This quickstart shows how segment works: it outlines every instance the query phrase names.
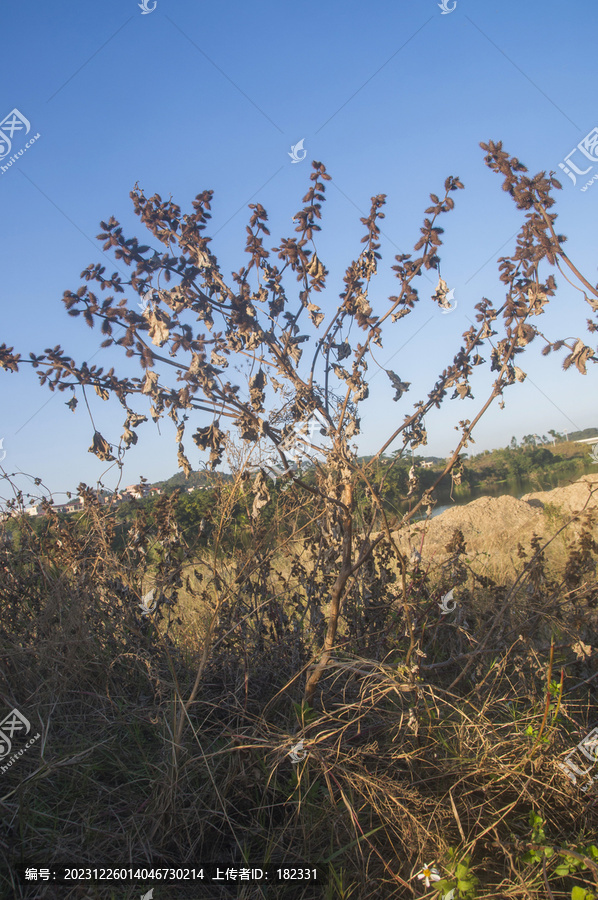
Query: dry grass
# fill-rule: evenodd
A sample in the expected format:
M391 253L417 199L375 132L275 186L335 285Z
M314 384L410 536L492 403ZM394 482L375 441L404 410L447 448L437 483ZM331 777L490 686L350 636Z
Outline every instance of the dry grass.
M0 565L2 699L7 711L17 706L42 738L1 777L3 896L30 898L138 898L144 885L28 886L17 884L13 869L17 863L140 866L317 866L319 885L203 884L200 890L154 884L157 898L214 897L365 900L441 896L415 877L432 860L447 879L461 865L455 898L569 898L574 885L598 888L596 863L584 863L598 826L596 788L583 793L556 766L596 724L596 589L591 525L580 527L559 566L550 569L537 543L497 580L474 568L456 535L434 572L416 564L409 569L405 591L393 579L393 548L381 544L367 583L358 583L314 709L300 705L305 674L319 647L320 624L298 605L307 580L298 564L309 565L309 541L276 554L268 536L218 563L182 542L164 504L159 534L165 552L158 562L139 552L146 545L132 534L124 551L113 550L109 519L92 505L80 523L49 522L50 530L40 538L24 525L20 547L2 545ZM163 620L155 625L140 617L137 603L154 583L164 591ZM437 601L449 583L456 584L457 611L440 617ZM579 871L560 877L554 871L569 849L581 858ZM294 765L288 752L302 739L306 756ZM319 575L320 608L325 611L326 579ZM416 642L408 651L406 605ZM384 610L366 603L368 584Z

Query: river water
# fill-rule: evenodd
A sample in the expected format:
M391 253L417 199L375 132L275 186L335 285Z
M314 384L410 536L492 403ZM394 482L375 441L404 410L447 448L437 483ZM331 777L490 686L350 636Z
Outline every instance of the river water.
M588 463L584 462L583 471L573 465L568 473L549 473L528 477L516 477L497 482L484 488L472 489L465 487L455 487L453 494L453 501L436 505L430 517L435 517L448 509L466 504L483 496L492 497L509 495L520 499L523 495L534 492L547 491L573 483L585 474L598 474L598 465L594 463ZM418 518L426 518L425 514Z

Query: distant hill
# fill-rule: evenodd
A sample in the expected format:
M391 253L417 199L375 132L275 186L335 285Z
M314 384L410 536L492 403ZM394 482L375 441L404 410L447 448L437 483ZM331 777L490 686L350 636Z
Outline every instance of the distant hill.
M229 482L233 480L233 475L219 471L212 473L203 471L195 472L191 472L188 478L185 476L184 472L180 471L164 481L157 482L151 486L156 487L166 490L178 488L186 489L191 487L212 486L219 481Z
M191 472L188 479L181 470L166 480L156 482L148 486L160 488L168 491L177 488L187 489L193 487L209 487L220 481L230 482L234 479L232 474L218 471L214 472L198 471ZM568 442L573 442L587 438L598 436L598 427L591 427L583 430L568 433ZM421 456L416 453L415 458L420 461L431 463L436 466L446 464L446 457L428 456ZM372 454L358 457L357 461L358 465L364 465L374 458ZM392 455L383 454L380 459L383 463L392 461ZM411 454L407 451L401 461L411 463ZM480 458L485 454L479 454ZM306 464L305 469L310 468Z
M594 427L590 427L592 428L587 428L582 431L569 432L568 437L569 441L575 441L598 436L598 428Z
M149 486L165 489L185 488L204 486L211 486L219 480L232 482L234 475L217 470L213 473L203 471L199 472L192 472L187 478L181 470L166 480L155 482ZM421 457L416 455L416 459L432 463L436 465L440 464L444 465L446 460L442 457L431 456ZM373 459L373 454L357 457L357 465L364 465ZM384 455L380 458L382 462L390 462L392 458ZM405 454L405 460L411 463L411 455ZM304 460L304 469L308 470L311 466Z

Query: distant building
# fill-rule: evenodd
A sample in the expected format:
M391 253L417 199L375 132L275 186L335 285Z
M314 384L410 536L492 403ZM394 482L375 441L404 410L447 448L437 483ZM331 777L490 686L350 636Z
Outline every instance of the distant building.
M124 496L123 499L130 497L137 499L141 499L148 494L150 489L147 485L143 484L144 485L130 485L124 488L122 492Z
M25 509L24 513L32 517L35 517L43 515L41 504L36 506L32 506Z
M80 498L76 498L64 504L54 506L55 513L56 512L68 514L81 511L84 507L84 505Z

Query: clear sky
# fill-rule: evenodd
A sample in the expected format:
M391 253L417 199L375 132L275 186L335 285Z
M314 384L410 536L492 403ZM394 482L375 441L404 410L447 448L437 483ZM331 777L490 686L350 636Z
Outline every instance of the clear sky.
M431 191L441 194L446 176L459 175L466 189L455 194L456 210L443 218L442 275L455 292L457 310L445 316L431 300L435 278L417 280L422 300L415 312L397 324L377 359L413 385L397 405L385 373L373 374L358 445L362 453L374 452L451 361L483 295L502 303L496 258L512 251L522 215L483 162L479 141L500 140L531 172L556 170L564 188L557 193L558 230L568 236L568 253L592 283L596 283L598 181L584 192L579 189L598 167L577 151L571 161L591 171L574 185L558 165L598 123L595 71L595 5L586 0L489 3L447 0L444 15L436 0L388 0L367 4L351 0L240 3L235 0L161 0L145 15L136 0L83 3L20 1L2 10L0 120L16 109L30 122L30 133L14 132L11 154L0 160L1 245L0 272L1 341L27 356L58 344L77 361L116 367L117 374L142 374L118 352L98 349L102 336L65 312L63 291L79 289L81 270L99 261L111 272L117 267L95 238L101 220L116 216L128 236L155 245L133 212L129 192L137 181L147 195L172 196L185 212L198 192L213 188L212 248L227 275L245 262L247 203L261 201L270 215L271 247L294 233L291 217L302 206L313 159L324 161L330 175L317 252L330 272L323 310L335 307L346 265L358 255L371 195L387 193L379 272L370 299L376 313L399 287L391 270L396 252L413 250ZM88 452L94 429L83 401L74 414L64 405L71 394L50 393L27 362L16 375L0 371L0 429L7 472L40 477L60 502L78 483L116 485L119 474ZM512 436L597 426L597 370L561 372L563 353L542 357L535 343L525 358L526 381L505 393L506 409L493 408L479 426L471 453L507 445ZM174 426L165 418L158 428L150 421L139 428L139 444L127 454L123 483L167 478L177 470ZM419 453L445 456L456 446L455 423L474 416L488 394L489 374L473 380L475 400L453 400L428 420L429 444ZM590 308L556 271L559 292L539 324L551 340L577 336L591 342L585 327ZM89 403L97 429L116 445L122 432L122 410L116 399L104 404L94 393ZM294 165L288 151L302 139L307 159ZM202 457L190 438L185 448L194 468ZM7 168L7 161L38 133L39 137ZM27 492L32 481L22 476L16 481ZM133 408L148 415L149 407L134 401ZM189 425L209 424L203 413Z

